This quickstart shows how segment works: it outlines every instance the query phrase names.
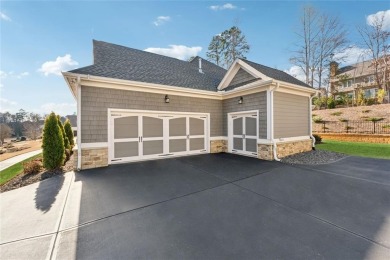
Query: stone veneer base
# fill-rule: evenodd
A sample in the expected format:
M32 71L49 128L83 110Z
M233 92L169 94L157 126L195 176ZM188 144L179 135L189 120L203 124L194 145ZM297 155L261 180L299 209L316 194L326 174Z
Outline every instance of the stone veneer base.
M210 153L217 153L226 152L228 151L227 142L229 141L225 140L213 140L211 141L210 142Z
M108 166L108 148L106 147L104 148L92 148L82 149L81 153L81 170ZM312 139L307 139L305 140L294 141L279 143L277 143L277 152L278 158L282 158L291 155L312 150ZM258 159L267 160L271 161L274 160L273 151L273 144L258 144ZM210 143L210 153L215 153L228 152L228 140L211 140ZM77 170L77 164L78 156L77 158L78 149L74 147L74 166Z

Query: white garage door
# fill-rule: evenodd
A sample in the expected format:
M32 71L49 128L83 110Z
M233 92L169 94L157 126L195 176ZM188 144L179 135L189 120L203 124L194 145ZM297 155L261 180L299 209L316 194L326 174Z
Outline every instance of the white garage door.
M241 154L251 156L257 156L257 147L258 125L258 111L247 111L249 112L230 113L229 116L228 128L229 142L228 140L229 148L229 152Z
M124 162L153 159L192 154L205 153L208 151L208 114L194 114L165 112L163 113L143 111L141 112L119 111L109 111L109 137L110 141L109 152L111 163L120 162Z

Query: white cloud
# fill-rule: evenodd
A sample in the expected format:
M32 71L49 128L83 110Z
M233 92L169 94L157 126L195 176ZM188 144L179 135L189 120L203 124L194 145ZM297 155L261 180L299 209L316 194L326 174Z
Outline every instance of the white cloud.
M294 66L296 65L293 66L289 69L288 70L284 70L284 72L285 72L302 81L305 82L306 76L305 78L305 74L302 69L298 66Z
M158 16L154 22L152 23L156 26L158 26L162 25L167 22L171 20L170 16Z
M11 21L11 18L2 12L0 12L0 16L1 20L10 21Z
M364 61L369 59L369 50L355 46L352 46L348 48L341 52L335 53L335 54L333 58L334 60L339 62L340 63L344 66L353 64Z
M390 10L385 10L387 11L380 11L374 14L368 15L366 19L367 24L372 26L373 25L377 22L375 21L381 21L381 20L383 16L383 30L390 30Z
M15 107L17 104L17 102L3 98L0 98L0 112L13 111L15 111Z
M29 72L23 72L19 74L16 76L18 79L20 79L29 75Z
M202 49L203 48L198 46L194 47L189 47L182 45L169 45L169 48L153 48L153 47L145 49L145 51L163 55L183 60L187 60L189 58L193 56L197 56L197 55Z
M228 9L229 10L236 9L237 7L230 3L227 3L223 5L213 5L209 7L210 9L215 11Z
M64 71L75 68L79 63L77 61L73 60L72 59L70 54L67 54L62 57L58 56L55 61L47 61L42 64L40 69L37 70L41 72L46 76L53 74L60 76L61 75L61 71Z
M76 103L47 103L40 106L40 112L44 114L48 114L52 112L56 112L55 113L63 116L67 115L72 114L77 111Z
M6 78L8 74L5 72L0 70L0 77L1 79L5 79Z
M8 73L4 71L0 71L0 79L5 79L9 77L14 78L20 79L29 75L31 74L28 72L24 72L17 74L16 74L12 71L8 72Z

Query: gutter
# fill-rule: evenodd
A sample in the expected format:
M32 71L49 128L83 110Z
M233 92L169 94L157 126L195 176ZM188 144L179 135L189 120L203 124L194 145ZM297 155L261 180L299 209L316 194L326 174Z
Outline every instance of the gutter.
M279 82L276 82L276 86L274 88L270 89L270 110L271 108L270 115L270 136L271 134L270 138L273 145L273 150L274 160L278 161L282 161L277 157L277 146L276 141L274 138L274 97L273 95L275 90L279 88L280 85Z
M77 139L78 153L77 170L81 170L81 89L80 80L81 82L80 76L77 76L77 83L76 87L77 95Z
M314 137L312 133L312 122L313 124L312 115L312 102L313 98L318 94L316 91L316 93L310 96L309 101L309 131L310 137L312 140L312 150L315 150L315 142L316 142Z

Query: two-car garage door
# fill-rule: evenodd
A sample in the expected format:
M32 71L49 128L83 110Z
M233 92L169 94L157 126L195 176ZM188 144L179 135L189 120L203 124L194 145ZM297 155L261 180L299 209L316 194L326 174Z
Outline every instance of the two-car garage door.
M187 155L208 152L208 114L164 113L141 111L134 112L128 111L109 111L109 143L110 141L109 155L111 163L143 160L161 158L182 155Z

